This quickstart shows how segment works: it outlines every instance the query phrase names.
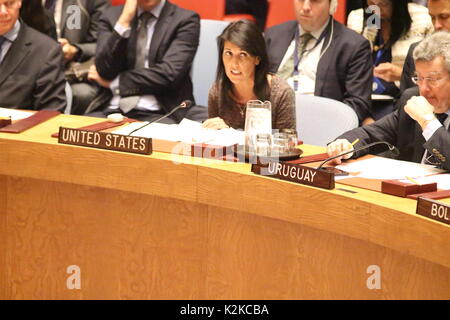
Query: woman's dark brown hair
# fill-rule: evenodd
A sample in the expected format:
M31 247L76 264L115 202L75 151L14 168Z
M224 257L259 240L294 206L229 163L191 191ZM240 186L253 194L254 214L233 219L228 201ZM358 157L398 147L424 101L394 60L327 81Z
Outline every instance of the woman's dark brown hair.
M217 39L219 56L216 80L217 83L222 83L220 95L221 102L228 104L232 102L230 95L232 84L226 74L222 56L225 42L228 41L237 46L251 55L259 58L259 63L255 69L254 89L253 90L257 98L263 101L269 99L270 89L267 79L267 75L269 68L269 64L265 41L261 32L253 22L246 20L240 20L230 24Z

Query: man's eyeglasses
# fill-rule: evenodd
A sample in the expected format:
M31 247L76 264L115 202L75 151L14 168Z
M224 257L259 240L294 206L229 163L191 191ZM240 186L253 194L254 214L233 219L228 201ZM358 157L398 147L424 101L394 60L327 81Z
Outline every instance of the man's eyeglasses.
M447 76L441 77L438 75L431 77L420 77L416 75L412 77L413 82L418 85L421 85L426 81L430 87L438 87L441 83Z

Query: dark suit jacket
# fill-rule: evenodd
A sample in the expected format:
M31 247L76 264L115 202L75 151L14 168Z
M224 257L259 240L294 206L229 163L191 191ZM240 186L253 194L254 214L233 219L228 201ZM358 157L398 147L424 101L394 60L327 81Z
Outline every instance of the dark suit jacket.
M420 163L426 148L429 153L437 156L436 160L442 159L441 163L444 169L450 170L450 132L443 127L439 128L427 142L423 136L421 126L404 111L404 107L407 101L413 96L419 95L418 88L414 87L406 90L398 102L398 109L394 112L377 121L373 124L354 129L338 137L338 139L346 139L349 141L353 141L358 138L361 142L360 146L378 141L386 141L396 146L400 152L398 159ZM378 153L386 150L386 146L381 148L371 148L370 153ZM359 157L370 152L366 150L358 152L353 157Z
M110 0L64 0L63 4L61 20L61 38L66 38L73 45L74 45L80 49L80 51L75 58L76 61L85 61L94 56L96 52L96 45L98 34L100 19L102 14L110 5ZM70 16L74 14L70 9L68 15L68 8L73 5L80 7L80 28L71 28L71 23L67 23L75 20Z
M131 96L154 95L166 113L170 112L175 106L188 99L194 101L192 83L189 72L199 43L200 24L199 17L195 12L183 9L167 1L156 24L149 52L149 68L135 69L137 17L132 24L131 36L128 40L123 38L113 29L122 11L123 6L112 7L106 11L101 21L96 60L97 70L101 77L108 80L112 80L120 74L119 94L123 97ZM181 109L174 114L175 119L180 121L187 110Z
M401 94L402 93L406 90L406 89L418 86L413 82L412 78L415 74L415 65L413 57L413 52L420 42L416 42L418 43L413 43L410 47L407 55L405 61L402 72L400 87Z
M66 106L65 83L64 72L62 66L62 62L63 58L60 45L52 39L41 33L29 27L23 22L21 22L21 28L17 38L10 48L0 66L0 107L5 107L37 110L44 109L52 109L62 111Z
M371 107L372 79L372 75L373 69L370 45L368 41L360 35L344 26L333 19L333 25L334 29L331 44L319 62L316 77L315 95L341 101L353 108L356 112L359 118L360 122L369 115L369 111ZM298 25L297 21L290 21L271 28L265 34L270 63L270 71L276 73L289 46L294 38ZM324 41L323 51L328 44L331 34L330 31Z
M265 28L267 18L268 10L269 5L267 0L226 0L226 5L225 14L249 14L254 17L259 28L263 31Z

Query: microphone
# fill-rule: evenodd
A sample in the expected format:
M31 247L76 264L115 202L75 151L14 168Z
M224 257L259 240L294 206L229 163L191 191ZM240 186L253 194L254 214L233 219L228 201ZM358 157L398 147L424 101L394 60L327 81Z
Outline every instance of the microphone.
M317 170L325 170L322 168L324 164L332 160L347 154L357 152L371 147L377 145L384 144L388 146L390 152L391 151L395 157L399 155L399 150L393 145L385 141L379 141L369 144L365 145L353 150L348 151L332 157L325 159L317 168Z
M155 120L151 121L132 131L127 135L129 136L137 131L142 129L147 126L151 124L159 121L171 115L178 110L184 108L188 108L192 105L192 101L190 100L186 100L174 108L168 113Z

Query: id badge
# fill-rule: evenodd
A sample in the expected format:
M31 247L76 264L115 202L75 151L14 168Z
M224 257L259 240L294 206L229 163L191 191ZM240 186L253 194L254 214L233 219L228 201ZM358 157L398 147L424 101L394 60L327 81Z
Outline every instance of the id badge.
M297 75L298 76L294 76L288 79L287 80L288 83L290 87L294 89L295 92L297 92L299 88L299 83L300 77Z
M373 78L373 82L372 89L373 93L378 94L382 94L384 93L386 89L379 78L375 77Z

